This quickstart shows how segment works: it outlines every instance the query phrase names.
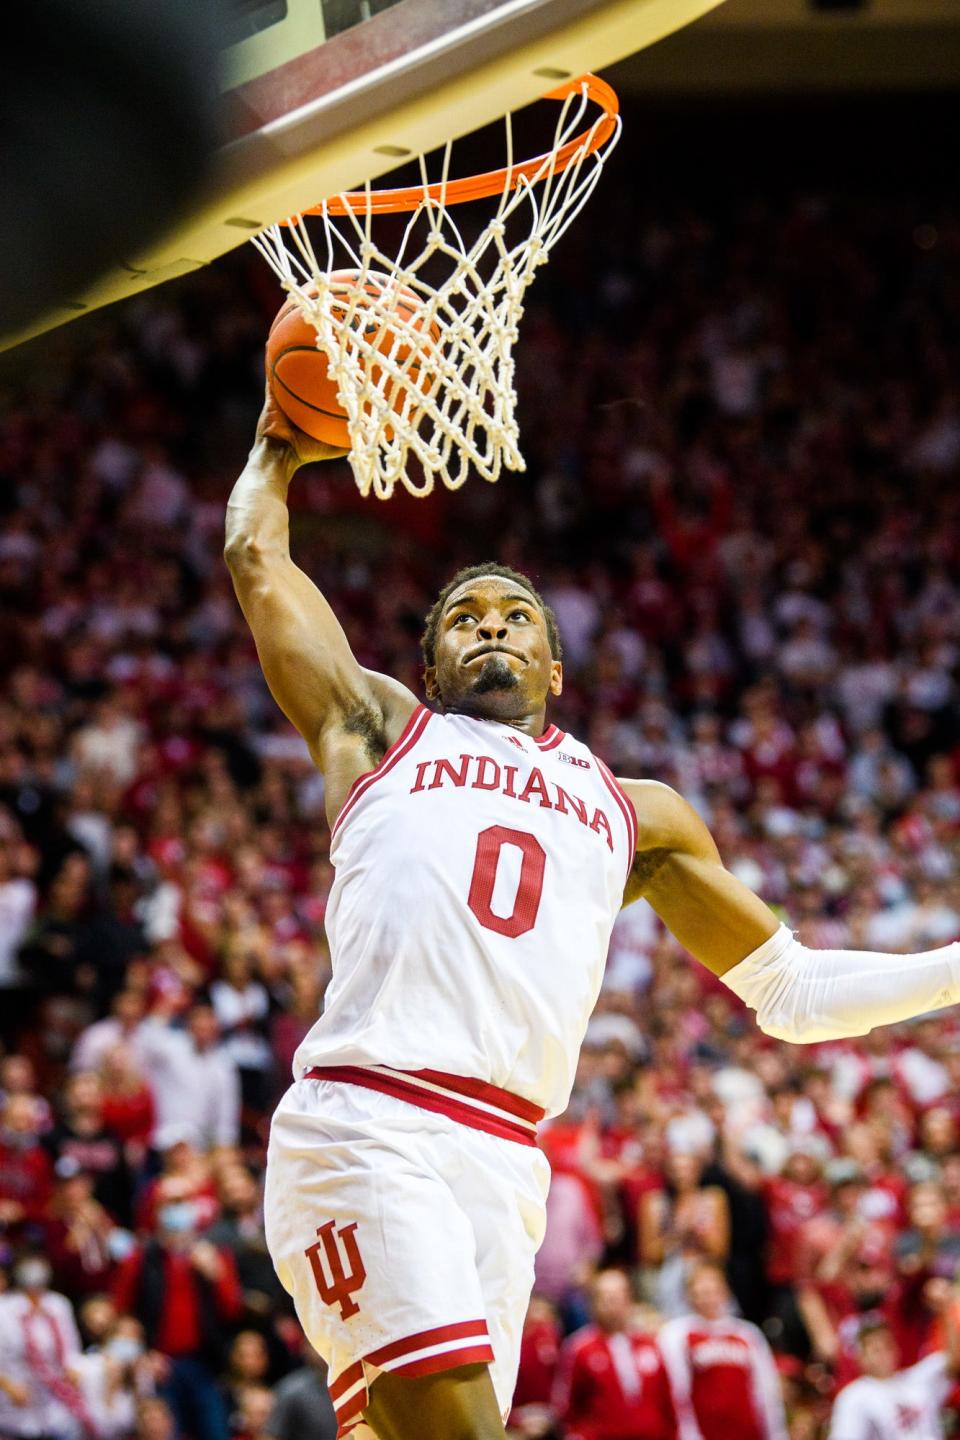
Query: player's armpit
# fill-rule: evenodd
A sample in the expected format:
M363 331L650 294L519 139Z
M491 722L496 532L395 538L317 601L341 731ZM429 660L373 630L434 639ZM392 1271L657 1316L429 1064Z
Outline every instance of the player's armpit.
M778 928L779 922L767 905L723 866L717 847L701 817L675 791L657 781L623 780L619 781L635 809L638 825L637 854L625 894L625 904L643 896L685 948L715 974L722 975L764 943Z

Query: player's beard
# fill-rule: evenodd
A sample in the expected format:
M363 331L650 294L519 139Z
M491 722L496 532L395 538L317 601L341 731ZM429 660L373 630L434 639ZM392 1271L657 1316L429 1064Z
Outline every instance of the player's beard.
M502 654L491 653L486 659L469 693L473 696L488 694L494 691L511 690L519 686L519 678L515 671L511 668Z

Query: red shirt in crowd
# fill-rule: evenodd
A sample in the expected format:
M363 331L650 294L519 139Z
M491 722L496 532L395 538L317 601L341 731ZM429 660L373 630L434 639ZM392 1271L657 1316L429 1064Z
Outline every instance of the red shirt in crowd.
M146 1084L122 1094L108 1094L104 1096L102 1107L103 1124L124 1141L148 1142L152 1136L155 1122L155 1108L151 1090Z
M670 1381L682 1440L788 1440L778 1374L769 1346L757 1326L729 1315L715 1321L692 1315L667 1322L659 1334L659 1342Z
M621 1332L609 1334L594 1326L588 1326L571 1336L562 1348L554 1402L568 1440L674 1440L677 1430L669 1384L658 1345L651 1335Z
M44 1214L52 1191L53 1171L50 1157L37 1139L30 1137L26 1143L0 1141L0 1219L5 1219L9 1226L26 1221L38 1221Z
M189 1251L166 1250L163 1255L164 1303L155 1340L155 1349L168 1356L197 1354L203 1343L200 1308L195 1280L196 1270ZM242 1295L233 1254L222 1248L217 1249L221 1261L219 1276L212 1283L214 1299L221 1318L227 1322L238 1319L242 1311ZM144 1255L143 1249L137 1249L123 1262L114 1281L112 1297L119 1313L137 1313L136 1298Z
M561 1333L558 1323L552 1314L526 1320L522 1334L518 1375L513 1398L514 1412L530 1405L547 1407L551 1402L555 1382L560 1345Z
M768 1278L773 1285L791 1285L798 1277L798 1251L803 1227L826 1207L829 1192L821 1182L803 1184L783 1176L775 1176L765 1182L763 1190L769 1227L767 1270Z

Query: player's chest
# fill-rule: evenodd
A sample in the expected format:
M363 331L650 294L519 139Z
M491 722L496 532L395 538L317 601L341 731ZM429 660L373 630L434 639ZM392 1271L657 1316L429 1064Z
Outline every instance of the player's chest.
M555 750L547 754L529 753L505 743L493 748L466 744L455 749L432 750L426 745L404 766L382 799L402 811L407 825L454 837L463 830L490 823L549 837L552 846L575 852L613 855L622 851L625 840L624 825L616 800L593 763L572 750L564 760Z

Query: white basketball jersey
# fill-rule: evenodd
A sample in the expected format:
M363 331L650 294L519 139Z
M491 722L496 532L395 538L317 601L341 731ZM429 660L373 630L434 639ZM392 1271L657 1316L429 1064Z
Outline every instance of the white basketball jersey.
M334 970L323 1013L296 1053L295 1074L317 1065L380 1065L402 1070L429 1069L491 1083L557 1114L567 1105L583 1035L600 987L611 930L636 848L636 820L632 806L608 770L585 746L554 726L535 739L506 724L418 710L377 768L356 781L334 826L330 857L337 871L325 917Z

